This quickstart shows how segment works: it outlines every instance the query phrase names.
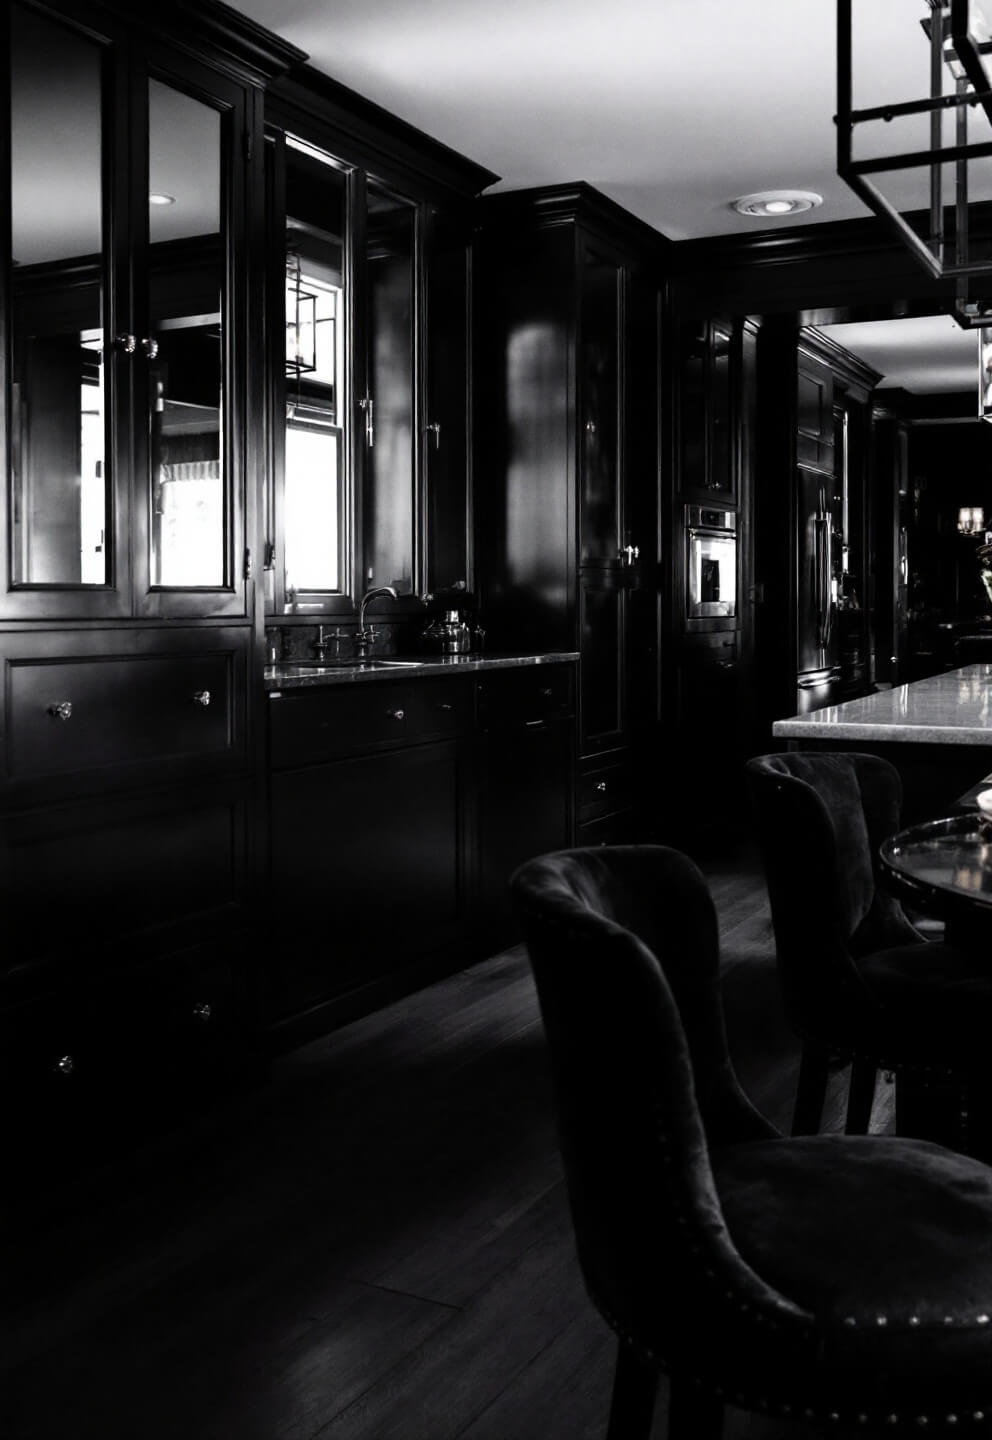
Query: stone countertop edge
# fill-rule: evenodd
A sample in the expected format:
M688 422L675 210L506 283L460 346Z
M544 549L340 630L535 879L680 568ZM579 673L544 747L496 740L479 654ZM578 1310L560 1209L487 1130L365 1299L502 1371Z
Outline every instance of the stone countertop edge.
M375 667L366 670L346 666L330 668L319 673L305 673L305 667L287 666L267 666L264 672L264 689L271 694L293 689L405 680L457 673L478 673L496 669L578 661L579 652L548 652L543 653L504 655L500 654L418 658L414 656L371 657L377 659L403 661L402 665Z
M992 665L976 664L857 698L802 715L778 720L772 724L772 736L783 739L992 746Z

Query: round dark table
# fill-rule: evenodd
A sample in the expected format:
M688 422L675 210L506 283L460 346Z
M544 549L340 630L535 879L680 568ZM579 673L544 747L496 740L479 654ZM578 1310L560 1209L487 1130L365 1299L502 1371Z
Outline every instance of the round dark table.
M976 811L922 823L902 830L884 841L879 851L886 888L906 903L955 925L992 918L992 822Z

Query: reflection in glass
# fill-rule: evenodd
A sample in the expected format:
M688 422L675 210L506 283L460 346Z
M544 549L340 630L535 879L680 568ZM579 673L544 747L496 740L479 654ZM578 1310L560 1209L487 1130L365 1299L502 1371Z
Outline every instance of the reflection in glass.
M344 589L343 512L345 503L343 378L345 177L326 157L312 147L290 140L286 150L286 410L283 501L284 586L289 609L301 593L335 594Z
M582 448L582 559L615 559L619 549L618 512L618 430L619 370L618 339L620 332L621 269L616 263L590 250L585 253L583 272L582 313L580 358L583 424L579 435Z
M151 332L142 357L150 366L152 523L150 536L152 585L165 588L219 587L225 583L225 543L226 527L223 440L223 237L221 231L221 121L218 112L162 82L149 81L149 203L149 272Z
M364 498L365 584L391 584L400 595L413 592L414 480L413 389L414 206L370 185L368 189L368 389L366 397L366 485Z
M108 482L104 387L103 290L102 88L101 55L97 45L40 15L10 6L11 42L11 365L11 578L14 586L105 585L108 581Z

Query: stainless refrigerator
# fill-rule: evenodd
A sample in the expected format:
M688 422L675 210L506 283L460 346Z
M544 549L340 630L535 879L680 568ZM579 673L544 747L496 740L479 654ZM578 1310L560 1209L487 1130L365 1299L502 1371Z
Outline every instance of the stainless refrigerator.
M797 470L797 658L796 695L797 713L804 714L838 702L841 687L840 628L836 618L843 518L830 476L801 466Z

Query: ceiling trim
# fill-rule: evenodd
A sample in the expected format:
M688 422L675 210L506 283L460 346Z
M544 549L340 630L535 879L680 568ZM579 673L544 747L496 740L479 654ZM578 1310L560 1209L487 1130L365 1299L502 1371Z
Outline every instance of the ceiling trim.
M496 219L502 225L526 218L527 222L546 228L578 222L624 234L640 246L654 250L662 263L668 264L674 242L587 182L575 182L500 192L480 197L478 204L479 213L487 222Z
M414 173L446 189L453 189L463 196L475 196L501 178L492 171L438 141L387 110L306 64L295 68L275 82L266 95L266 121L326 146L333 154L345 148L346 154L339 156L383 176L394 174L398 168ZM317 140L319 130L326 132L326 140Z

